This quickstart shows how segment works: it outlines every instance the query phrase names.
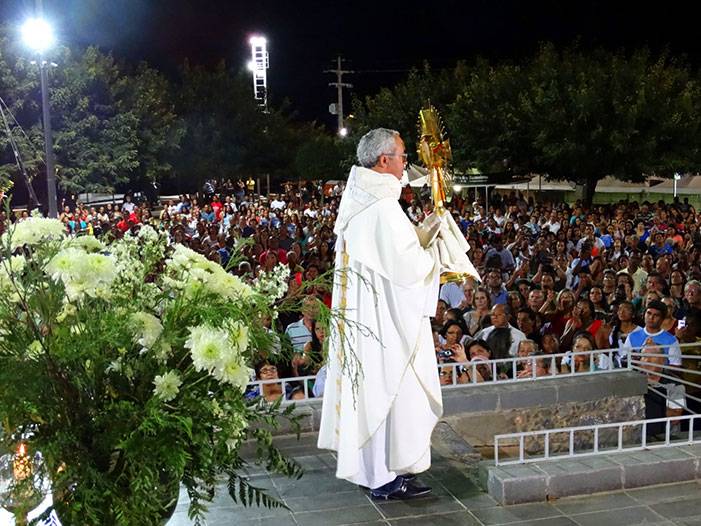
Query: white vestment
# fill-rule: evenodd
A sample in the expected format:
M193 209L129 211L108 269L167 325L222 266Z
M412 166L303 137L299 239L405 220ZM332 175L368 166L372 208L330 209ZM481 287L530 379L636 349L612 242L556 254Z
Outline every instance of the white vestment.
M400 182L390 174L381 174L362 167L353 167L343 194L335 229L337 235L333 306L346 319L331 323L326 381L318 446L337 451L338 462L336 476L374 489L392 480L397 474L422 472L430 467L430 441L432 430L442 414L442 401L429 317L435 313L440 273L437 248L422 249L414 228L398 203L401 190Z

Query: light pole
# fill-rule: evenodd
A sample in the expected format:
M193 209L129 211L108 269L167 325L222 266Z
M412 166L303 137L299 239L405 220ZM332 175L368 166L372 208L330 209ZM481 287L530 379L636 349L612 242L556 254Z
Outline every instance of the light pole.
M254 92L254 97L258 104L263 110L264 114L268 112L267 97L267 69L269 69L269 54L267 48L267 39L260 35L250 37L249 42L251 49L251 60L248 64L248 69L252 72Z
M26 45L38 53L39 57L40 77L45 149L45 157L47 188L48 212L49 217L55 218L58 216L57 201L56 180L52 133L50 114L50 105L48 87L48 64L44 59L44 54L55 42L53 31L50 25L44 20L40 18L31 18L26 21L22 27L22 36Z

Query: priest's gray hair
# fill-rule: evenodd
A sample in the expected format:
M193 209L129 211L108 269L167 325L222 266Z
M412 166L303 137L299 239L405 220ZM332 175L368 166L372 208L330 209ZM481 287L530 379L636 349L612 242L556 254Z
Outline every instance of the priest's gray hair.
M362 167L371 168L377 164L381 155L395 152L396 146L395 138L400 136L399 132L390 129L382 128L378 128L372 130L364 135L360 140L357 149L357 158L358 162Z

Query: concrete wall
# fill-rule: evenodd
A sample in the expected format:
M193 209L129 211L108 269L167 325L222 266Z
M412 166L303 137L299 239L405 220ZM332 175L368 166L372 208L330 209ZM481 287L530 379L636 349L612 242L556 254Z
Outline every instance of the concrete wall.
M481 444L490 443L494 434L555 427L637 419L643 415L642 397L647 388L646 378L639 373L622 370L613 373L572 377L558 376L537 381L460 387L443 391L444 421L469 443ZM313 399L306 401L298 402L295 411L301 418L302 432L319 431L322 400ZM275 434L288 434L293 431L284 421Z

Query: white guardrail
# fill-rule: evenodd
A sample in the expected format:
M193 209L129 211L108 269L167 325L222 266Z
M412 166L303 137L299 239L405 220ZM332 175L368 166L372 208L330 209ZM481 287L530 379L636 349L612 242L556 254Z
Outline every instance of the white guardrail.
M494 459L497 466L501 465L522 464L552 460L591 456L603 454L644 450L701 443L701 433L694 433L701 430L698 422L701 422L701 415L686 415L663 418L631 421L562 428L495 435L494 440ZM648 442L647 429L651 424L663 424L665 428L665 440L652 443ZM591 449L580 451L575 450L575 441L576 433L592 432L593 436ZM616 446L600 447L600 439L601 431L606 429L613 429L617 431ZM543 437L543 454L526 454L526 439ZM551 437L558 434L567 434L567 447L564 452L553 452L551 446ZM624 444L624 431L626 427L631 428L640 427L640 440L632 444ZM684 430L684 438L671 440L671 424L689 422L688 432ZM518 458L511 458L504 460L500 458L501 447L515 446L516 442L518 446Z
M701 414L667 416L662 418L568 427L494 435L494 459L496 465L523 464L558 459L563 459L598 455L602 454L672 447L701 443ZM684 379L681 375L701 375L701 371L668 364L668 355L662 346L639 347L627 353L627 368L648 376L648 390L668 402L668 407L692 412L686 405L686 399L701 403L701 399L683 391L683 387L701 388L701 384ZM648 428L653 425L664 426L664 440L649 441ZM577 450L575 443L577 435L586 434L591 438L583 449ZM701 355L676 354L677 358L688 362L701 360ZM664 391L672 387L682 387L682 401ZM566 436L566 448L563 439L559 440L560 450L554 451L552 445L552 436ZM615 439L615 445L601 445L601 435L610 429L608 440ZM518 447L518 454L504 459L502 454L506 449ZM675 432L676 437L672 438L672 426L679 424L679 430L685 422L688 426L687 430ZM679 350L694 346L698 348L697 344L678 345Z
M659 357L668 358L668 353L636 352L645 349L651 350L649 346L632 348L624 351L618 348L536 355L487 360L477 359L465 362L436 363L440 374L448 370L451 377L450 384L441 386L444 390L475 387L483 385L517 383L547 380L557 378L613 373L632 370L648 374L650 368L665 369L675 372L701 375L701 371L694 370L662 364L652 364L640 360L644 357L650 358ZM249 382L248 389L257 389L260 394L265 384L278 384L282 386L282 394L287 393L287 384L298 384L302 389L305 399L309 399L309 383L316 381L316 376L302 376ZM661 373L660 377L691 386L700 385ZM679 359L701 360L701 355L688 355L678 354ZM678 344L677 349L692 347L699 348L699 344ZM584 362L577 366L577 356L585 356ZM562 372L560 363L566 363L568 371ZM624 365L617 368L618 358L623 358ZM537 362L545 363L547 367L536 367ZM488 375L477 374L480 370L485 371L485 367ZM664 350L664 346L655 346L654 349ZM690 398L701 402L701 399ZM539 374L539 370L546 373Z
M571 376L583 376L597 374L604 374L626 370L621 368L601 367L602 363L610 364L614 363L614 357L618 349L588 351L563 353L489 360L475 360L468 362L436 363L440 373L447 370L452 377L451 385L443 385L441 389L450 389L491 384L501 384L544 380L552 378ZM287 385L297 384L303 389L304 399L309 399L309 381L315 382L316 376L304 376L265 380L250 381L247 388L262 393L264 385L276 384L281 385L283 396L287 393ZM581 355L590 356L589 363L585 369L578 370L570 365ZM548 375L537 375L536 361L546 361L548 365ZM569 359L570 367L568 372L560 372L558 365L563 359ZM486 380L480 378L477 372L485 366L491 373L491 377ZM467 371L469 380L462 383L457 381L461 370ZM530 365L531 371L530 375L523 375L522 366ZM506 377L498 372L503 368L509 369L511 375ZM284 400L283 403L288 403L292 400ZM627 369L632 368L628 364Z

